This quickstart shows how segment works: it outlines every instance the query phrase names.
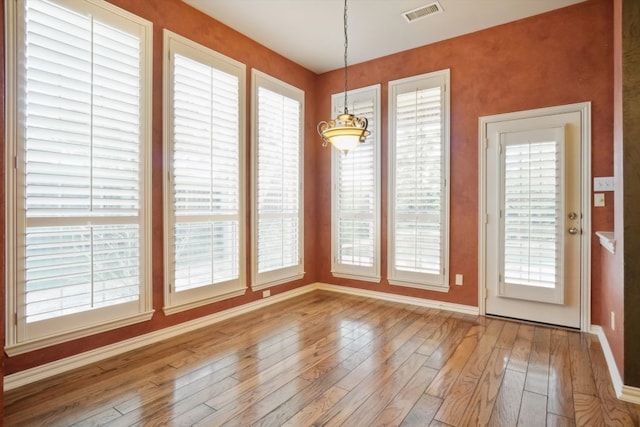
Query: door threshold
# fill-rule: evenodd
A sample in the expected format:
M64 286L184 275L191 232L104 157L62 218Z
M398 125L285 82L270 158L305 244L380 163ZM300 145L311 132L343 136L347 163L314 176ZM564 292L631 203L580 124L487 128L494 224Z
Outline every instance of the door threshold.
M528 324L536 326L540 326L577 332L581 332L579 328L570 327L562 325L558 325L550 323L532 321L528 320L492 314L485 314L486 317L517 322L519 323Z

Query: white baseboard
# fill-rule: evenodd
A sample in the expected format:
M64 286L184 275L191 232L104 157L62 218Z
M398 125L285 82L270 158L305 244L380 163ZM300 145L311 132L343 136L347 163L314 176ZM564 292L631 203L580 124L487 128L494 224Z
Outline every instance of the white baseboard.
M173 337L202 328L239 315L316 290L315 284L311 284L286 292L252 302L156 331L85 352L12 374L4 377L4 391L9 390L93 363Z
M41 380L142 347L232 318L315 290L324 290L378 299L388 301L477 315L478 307L418 298L323 283L313 283L295 289L203 317L95 349L12 374L4 377L4 390L11 390Z
M592 325L589 331L597 336L602 348L609 371L614 390L618 399L636 404L640 404L640 388L624 385L605 333L603 328L598 325Z
M317 289L366 297L388 301L439 309L473 315L478 315L479 311L478 307L471 306L441 301L420 298L362 289L346 286L342 286L323 283L316 283Z

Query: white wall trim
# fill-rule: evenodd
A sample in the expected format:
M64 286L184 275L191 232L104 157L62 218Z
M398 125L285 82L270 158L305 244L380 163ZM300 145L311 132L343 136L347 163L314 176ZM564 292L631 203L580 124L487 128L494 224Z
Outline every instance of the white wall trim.
M381 300L425 307L439 309L473 315L478 315L478 307L471 306L441 301L420 298L368 290L344 286L335 285L323 283L316 283L317 289L377 299Z
M621 400L635 404L640 406L640 388L626 385L623 384L621 391L622 392L616 396Z
M598 325L591 325L590 332L598 337L601 346L604 354L615 393L618 399L628 402L640 405L640 388L624 385L605 333L603 328Z
M267 298L258 300L220 312L106 346L102 347L39 366L4 377L4 390L7 391L105 359L204 327L295 297L317 290L321 290L371 298L387 301L457 312L466 314L479 315L479 308L471 306L434 300L425 299L324 283L316 282ZM640 405L640 388L624 385L605 334L601 326L591 324L589 332L597 336L601 345L615 393L618 399Z
M474 315L478 314L477 307L399 295L316 282L289 291L196 319L116 343L98 348L62 359L9 375L4 377L4 390L7 391L75 369L93 363L167 339L211 325L273 304L317 290L322 290L372 298L382 300L445 310Z
M615 236L614 232L596 231L595 233L598 238L601 245L608 251L613 254L615 254L615 249L616 243Z
M590 332L598 337L608 368L611 379L615 392L618 397L620 396L623 383L616 364L612 351L610 347L603 328L598 325L591 325Z
M243 314L313 291L318 288L313 283L293 290L255 301L183 323L92 350L9 375L4 378L4 391L9 390L93 363L170 338L208 326L234 317Z

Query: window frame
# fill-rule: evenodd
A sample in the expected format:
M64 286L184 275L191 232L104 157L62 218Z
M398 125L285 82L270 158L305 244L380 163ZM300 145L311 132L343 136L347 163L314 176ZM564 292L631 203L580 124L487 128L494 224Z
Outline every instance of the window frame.
M304 91L256 69L252 69L252 93L251 97L252 107L251 132L251 211L252 219L251 223L252 233L251 240L252 276L251 290L259 290L300 279L304 276L304 156L305 95ZM258 190L259 118L259 110L258 93L260 87L298 101L300 105L299 120L299 148L298 159L299 163L298 208L298 250L299 258L297 264L291 266L259 273L258 268L258 239L259 235Z
M163 93L163 141L164 161L163 168L167 179L163 179L164 201L164 305L163 310L165 314L169 315L218 301L243 295L246 291L246 244L245 201L246 197L245 182L246 171L245 167L246 113L246 65L171 31L163 29ZM173 72L173 53L177 53L190 59L238 77L238 211L237 215L239 235L238 240L238 278L227 281L175 292L174 287L173 228L176 223L174 212L173 182L173 156L174 152L173 127L173 98L172 94Z
M388 164L388 229L387 234L388 250L388 280L391 285L401 286L443 292L449 292L449 251L450 219L450 74L449 68L437 71L388 82L388 120L389 126L388 133L389 149ZM441 138L442 143L441 152L443 158L441 182L442 194L441 202L442 206L442 245L440 249L442 264L441 274L437 275L397 269L395 259L395 215L396 171L395 165L396 155L395 137L396 133L396 109L397 95L415 90L424 90L437 87L442 87L441 104L442 117Z
M18 283L24 268L19 266L19 260L24 258L18 254L18 246L25 243L19 233L26 231L26 210L22 216L19 212L22 205L19 201L25 190L24 174L18 173L18 164L22 161L25 144L23 107L24 99L24 64L20 56L24 51L24 16L26 5L25 0L18 0L5 3L6 100L5 119L5 204L6 221L5 225L6 245L6 353L11 356L149 320L153 316L152 299L151 209L151 148L153 33L151 22L115 6L103 0L90 0L80 3L69 0L53 0L53 3L74 11L97 17L100 21L118 28L133 28L140 41L140 107L139 208L137 217L139 226L139 277L140 286L137 302L122 303L40 321L56 327L55 331L38 332L49 328L41 325L34 326L34 336L28 336L24 304L19 304L18 299L24 297L25 282ZM51 223L56 226L54 216Z
M355 101L373 99L373 120L375 129L364 144L373 144L373 196L374 196L372 217L374 233L373 256L374 260L372 266L359 266L340 263L338 259L339 253L339 220L340 216L338 186L339 161L345 156L338 150L331 146L331 191L332 195L331 224L331 272L334 277L353 279L379 283L381 279L380 265L381 201L381 151L380 146L381 136L381 85L378 84L347 91L348 101L352 106ZM341 114L344 109L344 92L331 95L331 117ZM353 152L361 148L358 146ZM351 151L346 155L352 155Z

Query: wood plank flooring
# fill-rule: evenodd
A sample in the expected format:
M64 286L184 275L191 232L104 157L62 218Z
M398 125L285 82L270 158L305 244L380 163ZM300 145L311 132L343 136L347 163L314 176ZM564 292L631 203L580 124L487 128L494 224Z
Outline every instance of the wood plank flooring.
M5 393L4 426L156 426L476 426L640 426L640 407L616 400L600 345L594 336L563 330L324 292L313 292L200 330Z

